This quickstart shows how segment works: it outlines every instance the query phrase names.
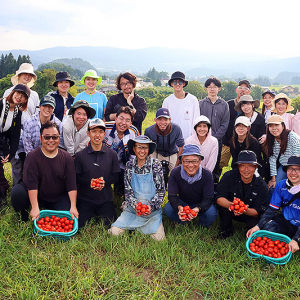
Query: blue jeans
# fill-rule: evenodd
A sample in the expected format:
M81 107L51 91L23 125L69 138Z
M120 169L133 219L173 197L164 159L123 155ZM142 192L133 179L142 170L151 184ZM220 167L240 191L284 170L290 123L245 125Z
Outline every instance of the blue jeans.
M210 227L211 224L216 220L217 216L217 210L214 204L212 204L208 210L201 214L199 214L199 217L198 224L204 227ZM166 216L178 224L184 224L188 222L183 222L179 219L178 212L179 211L174 211L169 201L165 206L164 208L164 212ZM188 205L191 207L189 208L194 208L196 205L191 204L191 205L188 204L179 199L180 203L184 206Z
M280 167L277 169L276 184L280 181L286 179L287 179L287 173L283 171L282 166L281 164ZM268 197L269 203L270 203L274 190L274 189L272 186L269 190Z

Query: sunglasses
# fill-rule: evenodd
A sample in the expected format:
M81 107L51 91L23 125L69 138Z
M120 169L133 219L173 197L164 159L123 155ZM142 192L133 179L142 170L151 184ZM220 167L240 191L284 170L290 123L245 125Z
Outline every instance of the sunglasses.
M183 85L184 82L180 80L174 80L171 82L175 85L179 84L177 85Z
M42 137L46 140L51 140L49 139L58 140L60 136L59 135L55 135L51 136L52 135L45 135L47 136L42 135Z

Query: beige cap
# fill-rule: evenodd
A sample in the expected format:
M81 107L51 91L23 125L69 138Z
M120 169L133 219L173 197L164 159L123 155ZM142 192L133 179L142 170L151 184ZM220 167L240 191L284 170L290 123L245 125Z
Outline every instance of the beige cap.
M32 79L27 85L30 89L34 84L34 83L37 79L37 77L35 73L34 74L34 69L32 65L28 63L22 63L19 68L16 72L16 76L15 74L12 78L11 76L11 81L14 86L18 84L19 84L19 75L23 73L31 74L33 75Z
M277 115L272 115L268 118L267 123L267 125L272 124L280 124L284 123L284 119L281 116Z

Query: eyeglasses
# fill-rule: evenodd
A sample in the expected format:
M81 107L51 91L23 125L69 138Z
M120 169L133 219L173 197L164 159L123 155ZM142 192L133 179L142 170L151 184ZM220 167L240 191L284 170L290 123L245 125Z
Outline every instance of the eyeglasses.
M290 173L295 172L296 174L300 174L300 168L295 169L297 168L292 168L290 167L287 169L287 173Z
M145 150L143 151L149 150L149 146L145 146L137 145L135 147L139 150Z
M120 116L118 118L121 122L125 122L127 124L131 124L131 122L132 122L130 118L126 118L126 120L124 117Z
M251 90L247 87L238 86L238 89L241 90L249 91Z
M54 136L48 135L44 135L46 136L42 135L42 137L46 140L50 140L51 139L55 140L59 139L60 136L58 135L52 135Z
M131 82L127 82L125 83L121 83L120 86L122 87L131 85Z
M198 164L200 160L183 160L182 163L186 165L193 164L194 165Z
M179 84L177 85L183 85L184 82L181 80L174 80L171 82L175 85Z
M218 87L216 86L208 86L207 89L218 89Z

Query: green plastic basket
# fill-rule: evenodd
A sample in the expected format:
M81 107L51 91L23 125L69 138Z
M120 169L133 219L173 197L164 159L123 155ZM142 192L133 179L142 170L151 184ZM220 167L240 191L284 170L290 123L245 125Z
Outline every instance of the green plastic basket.
M64 240L65 241L69 239L74 235L75 235L78 230L78 219L75 217L74 219L73 230L69 232L61 232L45 231L41 229L37 226L37 222L40 218L44 218L47 216L51 217L53 215L60 218L66 217L69 220L73 220L69 211L60 211L48 210L44 210L40 212L40 215L38 220L36 219L34 221L34 228L33 230L36 235L55 238L56 239Z
M290 252L283 257L279 258L273 258L263 255L255 253L251 251L249 246L252 241L258 237L264 237L264 236L273 240L278 240L281 242L289 243L291 240L288 236L264 230L260 230L254 233L253 233L251 237L249 237L246 243L247 253L248 256L252 258L258 259L259 258L264 258L265 262L281 265L283 265L290 261L291 257L292 257L292 253Z

